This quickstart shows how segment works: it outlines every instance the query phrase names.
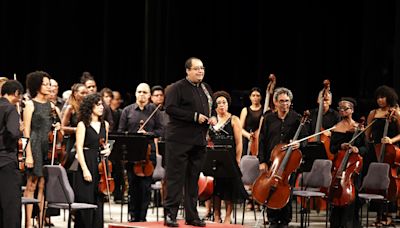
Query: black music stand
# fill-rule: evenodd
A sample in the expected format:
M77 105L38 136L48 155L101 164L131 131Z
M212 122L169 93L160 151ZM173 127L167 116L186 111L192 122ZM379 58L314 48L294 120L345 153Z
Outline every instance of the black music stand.
M108 137L111 140L115 140L114 146L113 146L115 154L113 155L113 159L121 161L122 169L122 174L124 177L125 169L125 162L135 162L139 161L146 160L146 156L148 145L149 136L139 133L131 133L125 132L123 133L110 133ZM120 220L122 223L123 206L125 202L124 192L125 191L121 190L122 194L121 203L121 211ZM129 214L128 217L129 220Z
M207 148L206 158L203 164L202 171L205 176L210 176L214 177L213 184L213 189L215 189L216 178L229 178L240 177L240 170L236 168L237 164L235 158L231 152L232 148L230 145L216 145L212 148ZM215 218L213 214L215 210L215 203L213 203L211 214L211 219ZM215 194L213 192L213 202L215 198Z
M319 159L327 159L327 156L325 148L323 143L321 142L308 142L306 146L302 148L301 147L302 157L302 161L299 170L299 172L310 172L313 164L314 160Z

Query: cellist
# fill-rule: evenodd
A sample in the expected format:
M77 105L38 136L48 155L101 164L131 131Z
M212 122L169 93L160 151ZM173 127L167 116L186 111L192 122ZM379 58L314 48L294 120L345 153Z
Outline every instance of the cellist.
M149 103L151 94L150 93L150 86L146 83L140 83L137 87L135 92L136 102L124 108L121 115L118 130L120 132L139 133L152 134L158 138L162 133L163 127L162 127L160 114L158 109L150 119L149 118L151 114L155 111L156 107L153 103ZM139 175L133 171L134 164L128 162L126 169L129 183L129 193L128 211L130 216L129 221L136 222L142 222L146 221L147 211L150 202L151 190L152 176ZM155 142L150 142L151 148L150 159L154 167L156 162ZM141 129L140 122L148 120L147 124ZM133 151L130 153L134 153L138 151Z
M275 112L270 112L265 115L260 131L259 142L259 156L260 166L259 168L261 172L265 172L271 163L271 153L275 146L280 143L288 143L293 138L300 123L300 115L291 108L293 98L293 94L289 89L281 87L276 89L273 96L273 100L276 110ZM272 228L283 228L288 227L288 225L291 220L291 200L289 199L288 203L281 209L271 209L267 208L268 219ZM297 143L293 145L293 149L298 149L301 144ZM291 178L291 184L293 184L294 178Z
M386 85L382 85L375 90L374 96L376 103L378 107L370 112L368 116L367 121L369 123L376 119L376 121L372 127L366 131L366 137L370 144L369 151L367 155L367 165L371 162L377 161L377 159L374 147L375 145L380 143L385 144L390 144L397 145L400 140L400 123L399 119L400 117L398 114L398 96L394 89ZM384 212L384 209L378 204L371 203L371 207L375 210L377 210L377 219L375 223L379 225L381 223L385 225L389 225L392 224L391 213L396 212L396 202L390 202L388 208L388 214L387 219ZM393 118L389 119L388 131L386 137L383 137L384 128L386 120L388 114L391 109L395 109L397 110L394 114ZM363 172L367 172L365 168Z
M343 97L338 104L338 109L342 120L336 124L336 128L332 131L330 148L332 153L335 154L342 150L346 151L351 148L351 153L358 153L363 156L366 154L367 149L365 145L365 138L361 136L355 140L353 146L348 143L351 140L358 125L352 118L352 114L354 113L354 106L356 105L356 101L352 98L348 97ZM332 206L330 221L331 227L346 227L350 228L355 227L360 227L360 223L358 213L358 211L361 205L358 198L358 188L360 187L361 179L358 173L352 173L356 175L351 175L353 179L355 187L356 197L354 202L351 202L345 206Z

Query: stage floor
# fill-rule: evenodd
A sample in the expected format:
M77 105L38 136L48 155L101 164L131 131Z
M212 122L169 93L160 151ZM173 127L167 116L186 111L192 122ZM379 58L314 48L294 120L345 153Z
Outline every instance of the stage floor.
M121 204L115 204L112 200L111 207L111 220L109 213L109 203L104 203L104 219L105 223L104 227L108 228L115 227L119 227L115 224L124 224L122 227L163 227L163 210L161 207L158 209L159 213L158 217L159 221L157 223L156 208L149 208L147 215L147 222L135 223L127 223L127 205L123 206L122 223L121 222ZM242 214L243 210L241 205L237 205L237 225L233 224L229 227L255 227L256 223L254 216L254 211L245 210L244 226L241 225L242 219ZM321 211L318 215L315 211L312 211L310 219L310 227L317 228L325 227L325 211ZM65 212L65 221L64 218L64 212L61 210L61 215L56 217L52 217L51 220L55 228L63 228L67 227L68 211ZM293 220L289 225L292 227L300 227L299 215L296 223L295 205L293 202ZM184 225L183 215L180 212L177 217L181 227L194 227ZM258 220L258 227L263 227L261 212L257 211L256 216ZM227 225L207 222L207 227L228 227ZM198 209L200 217L204 217L206 213L206 210L204 206L199 206ZM369 223L373 222L376 215L374 212L369 212ZM363 224L365 228L366 216L366 208L364 205L363 212ZM222 218L224 218L225 213L223 208L222 213ZM25 213L23 209L22 215L23 217ZM234 218L232 218L232 222L234 222ZM400 227L400 223L396 225Z

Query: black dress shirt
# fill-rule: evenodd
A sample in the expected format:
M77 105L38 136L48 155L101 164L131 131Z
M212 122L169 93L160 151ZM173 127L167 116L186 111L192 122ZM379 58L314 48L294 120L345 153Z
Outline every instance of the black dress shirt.
M16 109L15 105L11 104L6 98L0 98L0 168L12 162L17 162L17 150L18 140L21 135L19 128L20 128L19 119L19 115Z

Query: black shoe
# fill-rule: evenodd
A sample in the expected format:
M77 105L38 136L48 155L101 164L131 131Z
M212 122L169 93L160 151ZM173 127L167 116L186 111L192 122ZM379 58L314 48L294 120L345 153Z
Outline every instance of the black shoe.
M178 225L176 218L172 218L172 216L170 215L166 215L164 219L164 226L173 227L179 227L179 223Z
M198 219L194 219L196 220L186 221L185 223L186 225L190 225L200 227L205 227L206 225L206 223L205 222Z

